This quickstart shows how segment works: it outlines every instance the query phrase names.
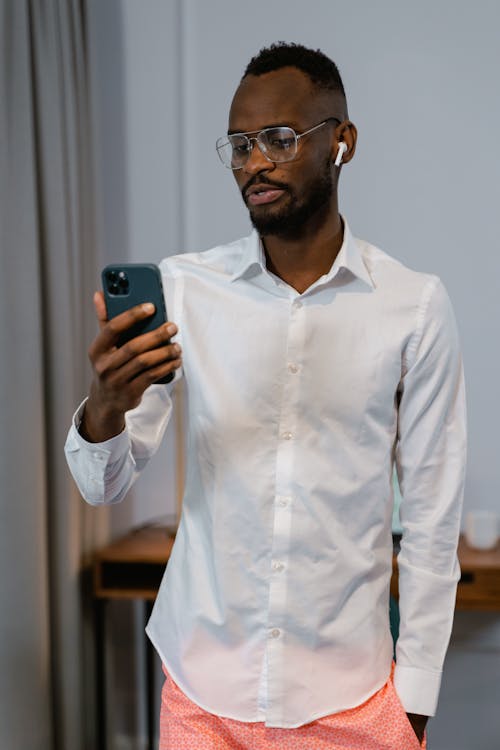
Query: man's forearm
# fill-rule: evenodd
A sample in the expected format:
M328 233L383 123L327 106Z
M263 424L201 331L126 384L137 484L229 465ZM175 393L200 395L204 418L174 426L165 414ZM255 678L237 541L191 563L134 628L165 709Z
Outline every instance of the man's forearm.
M116 436L122 432L125 426L125 417L123 412L99 411L94 405L89 397L84 410L79 428L79 432L86 441L94 443L106 441Z

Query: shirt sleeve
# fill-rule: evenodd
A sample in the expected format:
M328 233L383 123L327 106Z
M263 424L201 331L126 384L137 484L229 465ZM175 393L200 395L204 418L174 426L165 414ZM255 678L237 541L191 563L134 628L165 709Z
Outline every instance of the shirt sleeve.
M445 288L437 277L431 277L420 304L415 332L408 346L407 367L401 382L396 453L396 465L402 496L400 515L403 532L399 556L400 628L396 649L395 688L406 711L431 716L436 712L443 664L452 628L457 583L460 575L457 551L463 495L466 455L466 410L462 361L455 319Z
M172 413L171 384L167 385L152 385L145 391L140 405L125 415L126 427L120 434L106 441L98 443L89 443L79 434L78 427L85 407L86 399L80 406L74 415L65 446L65 452L68 465L80 492L86 501L93 505L109 504L121 501L137 477L158 448Z

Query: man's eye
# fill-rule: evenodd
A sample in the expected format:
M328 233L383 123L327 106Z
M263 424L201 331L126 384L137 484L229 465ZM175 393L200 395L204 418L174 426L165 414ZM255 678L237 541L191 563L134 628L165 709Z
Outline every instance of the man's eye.
M233 154L238 155L244 155L248 153L249 149L249 143L247 142L233 142L232 144L232 148Z
M289 137L287 138L281 138L277 137L271 139L270 144L271 148L279 150L287 150L291 148L294 143L294 139Z

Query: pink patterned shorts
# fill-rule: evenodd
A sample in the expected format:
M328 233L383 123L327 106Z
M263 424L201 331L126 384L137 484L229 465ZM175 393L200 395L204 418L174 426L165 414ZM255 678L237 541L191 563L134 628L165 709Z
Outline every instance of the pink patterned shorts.
M385 685L363 704L352 709L329 715L297 728L289 729L266 727L263 722L244 722L217 716L206 711L187 698L170 676L164 666L166 678L162 691L162 699L160 719L160 750L416 750L426 747L426 738L420 745L393 685L393 672Z

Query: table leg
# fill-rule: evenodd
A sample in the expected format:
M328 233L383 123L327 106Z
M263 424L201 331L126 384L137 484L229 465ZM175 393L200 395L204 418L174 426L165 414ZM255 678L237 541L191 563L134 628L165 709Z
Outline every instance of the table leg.
M94 622L95 642L95 668L96 690L96 721L97 741L96 750L106 750L107 742L106 707L106 687L105 640L106 634L105 630L106 604L106 600L101 598L96 598L94 601L95 605L94 610L95 624Z
M146 686L146 710L147 732L147 750L155 750L155 703L155 686L154 673L155 651L148 637L144 635L145 639ZM153 608L153 602L146 600L144 602L144 612L145 624L147 624Z

